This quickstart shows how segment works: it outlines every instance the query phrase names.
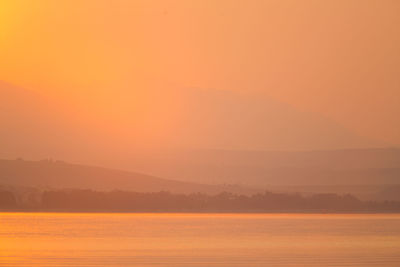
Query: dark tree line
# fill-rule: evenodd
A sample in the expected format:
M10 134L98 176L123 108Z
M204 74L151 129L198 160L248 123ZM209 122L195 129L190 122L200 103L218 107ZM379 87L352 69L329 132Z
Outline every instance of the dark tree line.
M7 209L54 211L98 211L121 212L400 212L400 202L385 202L361 201L351 195L323 194L317 194L310 196L303 196L299 194L287 194L266 192L249 196L232 194L227 192L214 195L210 195L198 193L190 194L173 194L168 192L144 193L121 191L103 192L88 190L60 190L56 191L46 191L41 194L41 201L34 206L26 204L18 204L14 195L10 192L0 191L0 209Z
M13 193L8 191L0 191L0 209L12 209L17 207L17 202L15 197Z
M99 211L129 211L184 212L293 212L297 211L332 212L393 212L400 211L400 202L363 202L350 195L322 194L317 194L307 197L297 194L285 194L266 192L262 194L257 194L249 196L243 195L237 195L225 192L215 195L208 195L199 193L191 194L172 194L168 192L147 193L129 192L123 191L101 192L86 190L62 190L60 191L47 191L42 194L41 208L50 210Z

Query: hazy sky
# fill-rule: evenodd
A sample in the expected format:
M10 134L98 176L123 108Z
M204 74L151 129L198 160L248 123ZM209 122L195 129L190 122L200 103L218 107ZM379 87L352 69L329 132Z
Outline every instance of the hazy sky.
M141 106L151 96L151 101L158 111L143 120L159 120L164 106L163 98L171 88L199 87L214 90L257 91L300 110L313 112L330 119L360 136L383 141L390 144L400 144L400 0L334 0L330 1L310 0L299 1L211 0L192 1L180 0L142 0L72 0L68 1L38 0L1 0L0 5L0 79L43 94L77 103L94 116L120 114L120 103L129 100L124 110L132 116L141 117ZM163 90L159 95L154 90Z

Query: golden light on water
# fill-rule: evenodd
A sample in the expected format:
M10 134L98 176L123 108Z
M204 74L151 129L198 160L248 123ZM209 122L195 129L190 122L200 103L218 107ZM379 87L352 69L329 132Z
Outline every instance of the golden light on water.
M258 0L243 1L221 0L0 0L0 266L279 266L344 266L362 267L400 266L400 216L388 212L399 212L400 134L400 90L400 1ZM93 211L123 211L128 213L97 213ZM294 212L281 215L267 212ZM167 211L183 213L159 213Z
M11 266L24 266L28 262L34 266L41 266L87 264L92 266L140 265L152 265L160 263L173 266L185 262L186 266L205 264L209 266L233 266L230 264L244 264L248 266L282 263L294 266L330 266L330 264L345 263L350 266L377 266L376 263L390 266L399 260L400 233L397 226L400 219L398 215L320 215L298 214L162 214L67 214L47 213L25 214L3 213L0 224L1 263Z

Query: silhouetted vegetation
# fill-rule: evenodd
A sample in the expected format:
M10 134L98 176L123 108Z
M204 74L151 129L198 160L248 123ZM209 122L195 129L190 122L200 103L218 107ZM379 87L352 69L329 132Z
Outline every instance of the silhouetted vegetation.
M0 191L0 209L9 209L16 208L17 206L16 198L15 197L13 193L8 191Z
M121 212L400 212L400 202L386 202L361 201L351 195L323 194L316 194L308 197L297 194L287 194L266 192L249 196L245 195L238 195L226 192L214 195L209 195L200 193L192 194L173 194L168 192L144 193L121 191L102 192L89 190L60 190L56 191L44 191L41 195L41 199L36 205L22 204L17 205L12 192L0 192L0 208L13 208L22 210L43 211L98 211Z

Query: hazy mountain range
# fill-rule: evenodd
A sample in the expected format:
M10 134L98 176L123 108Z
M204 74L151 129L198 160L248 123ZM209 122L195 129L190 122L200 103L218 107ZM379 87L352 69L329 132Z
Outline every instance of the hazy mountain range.
M40 161L29 161L17 159L19 160L0 160L0 185L12 187L29 187L46 189L77 189L110 190L123 190L139 192L151 192L168 191L176 193L192 193L196 192L211 193L217 193L227 191L242 193L256 192L248 189L242 188L235 186L224 186L208 185L164 179L140 173L109 169L99 167L74 164L67 163L59 161L44 160Z
M142 149L191 150L208 150L212 149L229 150L316 150L373 147L386 145L381 142L356 135L333 121L318 114L299 110L286 104L278 102L262 94L192 88L178 89L146 89L142 99L131 99L116 95L103 99L102 108L93 107L95 100L89 100L85 103L76 103L42 95L1 82L0 87L0 123L3 129L0 133L1 157L7 158L20 156L39 159L49 157L78 161L87 160L124 158L131 153Z
M400 149L394 148L363 149L320 151L236 151L210 150L168 153L156 152L150 153L143 157L136 157L130 160L131 168L163 177L207 183L230 183L261 186L280 185L362 185L391 184L400 183Z
M270 185L255 185L251 186L223 184L211 185L192 182L187 182L161 178L136 172L132 172L82 165L50 160L32 161L19 159L15 160L0 160L0 189L10 190L16 193L20 201L36 203L40 194L43 190L66 189L88 189L104 191L119 190L138 192L155 192L166 191L174 193L201 193L214 194L225 192L248 195L267 191L287 193L300 193L312 195L319 193L353 194L361 199L384 200L400 200L400 186L398 180L393 180L393 184L386 184L377 182L373 184L367 184L363 183L355 184L344 183L340 185L322 185L318 184L298 185L284 185L280 184Z
M1 147L0 158L14 158L37 159L50 158L131 171L131 173L74 165L67 165L59 163L31 163L27 161L2 161L3 166L0 173L0 184L15 183L27 185L74 187L79 186L101 189L126 186L133 190L162 190L217 191L222 188L203 184L238 184L243 188L253 188L257 190L277 186L331 186L354 185L387 185L400 183L400 149L393 148L361 149L365 147L386 145L376 141L358 136L332 121L317 114L298 110L285 104L274 101L263 95L191 88L187 89L148 94L144 102L146 107L138 110L140 116L143 110L143 117L149 119L149 114L153 114L152 99L161 97L164 103L158 110L154 110L154 121L136 120L131 119L129 98L112 105L112 115L101 117L108 112L104 110L94 119L84 113L81 106L51 98L4 83L0 83L0 143ZM151 134L153 125L158 133ZM165 120L171 117L171 127ZM13 175L7 174L7 170L12 171ZM294 151L284 150L291 147Z

